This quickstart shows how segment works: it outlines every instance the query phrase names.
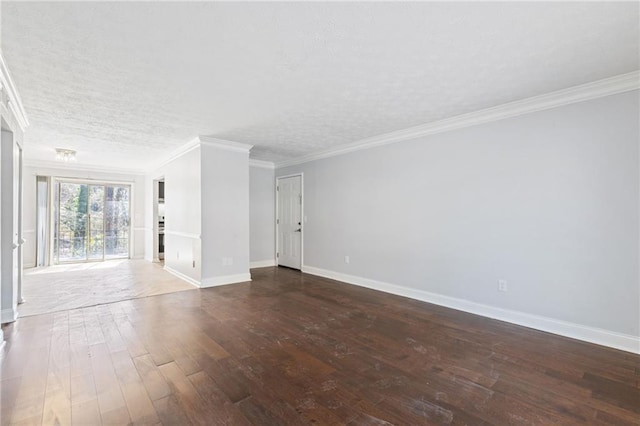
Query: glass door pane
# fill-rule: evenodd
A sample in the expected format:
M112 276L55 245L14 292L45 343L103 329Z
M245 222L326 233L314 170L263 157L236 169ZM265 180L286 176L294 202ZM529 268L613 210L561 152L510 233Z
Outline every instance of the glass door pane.
M47 247L49 239L47 233L48 227L49 207L48 203L49 185L48 179L43 176L37 176L36 181L36 198L37 202L36 207L36 266L41 267L46 265L47 261Z
M65 182L56 180L54 184L55 203L53 213L54 217L53 230L54 257L55 263L66 262L77 262L129 257L130 233L130 186Z
M58 221L55 238L55 248L57 252L55 255L59 262L79 261L86 260L87 254L86 240L87 228L88 186L84 184L61 182L58 187L59 191L58 198Z
M89 249L88 256L89 260L102 260L104 257L104 218L105 186L89 185Z
M125 258L129 256L130 210L130 186L106 186L105 207L105 258Z

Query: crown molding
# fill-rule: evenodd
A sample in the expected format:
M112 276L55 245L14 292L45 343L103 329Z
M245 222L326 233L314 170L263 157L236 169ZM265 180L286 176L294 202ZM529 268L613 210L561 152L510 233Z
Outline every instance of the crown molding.
M253 145L246 144L232 141L225 140L207 136L200 135L198 138L202 145L211 146L220 149L238 152L242 152L249 153Z
M335 148L322 150L312 154L276 163L276 169L366 149L413 139L504 119L530 113L554 108L639 89L640 85L640 70L620 75L556 91L453 117L364 139Z
M122 174L138 176L142 176L146 174L146 170L114 167L110 167L73 163L63 163L55 161L31 160L25 159L23 163L24 167L37 168L43 168L61 170L65 170L89 172L98 172L108 174Z
M246 144L200 135L183 145L173 151L158 162L154 163L151 167L146 170L147 173L152 173L165 166L169 163L203 145L210 146L220 149L238 152L248 153L253 146Z
M15 85L12 79L7 64L0 50L0 100L4 106L5 104L5 98L3 93L6 89L7 96L6 101L6 107L11 111L22 131L23 131L28 127L29 123L28 119L21 100Z
M170 152L170 153L164 156L161 160L154 163L150 167L146 169L146 173L152 173L165 166L169 163L188 153L197 148L200 147L200 138L195 138L187 143Z
M275 164L272 162L260 160L253 159L249 159L249 166L254 167L269 169L275 169Z

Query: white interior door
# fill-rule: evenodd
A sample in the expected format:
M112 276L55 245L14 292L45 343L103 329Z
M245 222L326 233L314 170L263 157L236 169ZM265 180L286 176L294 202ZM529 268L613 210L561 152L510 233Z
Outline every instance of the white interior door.
M300 175L283 178L278 178L277 182L278 214L277 220L278 238L278 244L277 261L278 265L284 266L297 269L301 269L302 244L302 177Z

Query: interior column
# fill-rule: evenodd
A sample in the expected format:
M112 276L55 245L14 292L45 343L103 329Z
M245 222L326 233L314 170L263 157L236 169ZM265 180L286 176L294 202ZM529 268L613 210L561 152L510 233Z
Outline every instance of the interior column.
M201 141L202 243L202 272L201 287L207 287L251 280L249 269L250 239L249 232L249 153L251 145L200 137Z

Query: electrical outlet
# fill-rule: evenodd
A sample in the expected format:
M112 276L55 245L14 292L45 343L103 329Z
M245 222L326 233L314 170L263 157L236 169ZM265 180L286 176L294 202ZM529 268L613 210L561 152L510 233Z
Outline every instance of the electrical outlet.
M344 256L344 260L345 264L349 264L350 262L350 257L348 256Z
M179 260L180 258L180 253L181 252L177 251L176 259Z
M196 263L195 260L193 260L192 265L193 269L194 268L196 267Z
M508 284L506 280L498 280L498 291L505 292L509 291L508 290Z

